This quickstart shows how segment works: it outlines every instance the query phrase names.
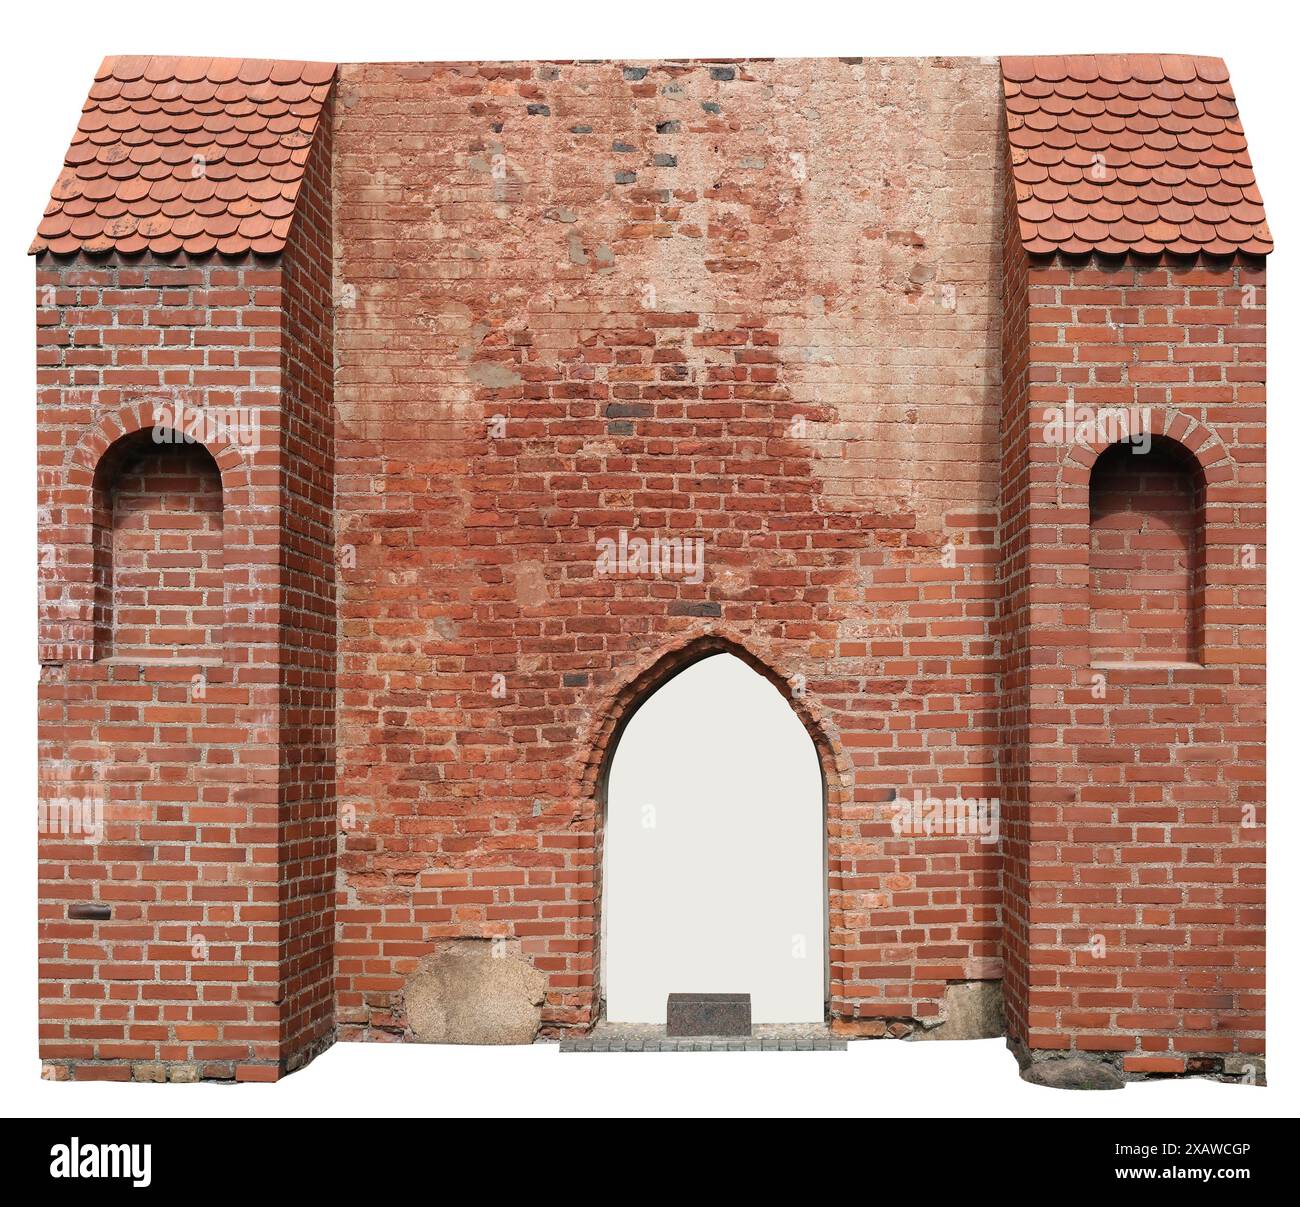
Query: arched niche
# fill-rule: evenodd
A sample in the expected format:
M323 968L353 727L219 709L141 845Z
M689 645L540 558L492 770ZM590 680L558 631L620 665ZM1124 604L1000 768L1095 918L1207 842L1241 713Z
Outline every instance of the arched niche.
M92 536L94 575L94 634L96 657L143 662L172 659L203 662L221 659L224 617L224 501L221 469L207 447L169 431L152 428L132 432L117 439L97 462L92 483Z
M1157 435L1110 445L1094 461L1089 479L1089 644L1092 664L1194 664L1202 661L1206 572L1205 541L1206 478L1196 457L1175 439Z

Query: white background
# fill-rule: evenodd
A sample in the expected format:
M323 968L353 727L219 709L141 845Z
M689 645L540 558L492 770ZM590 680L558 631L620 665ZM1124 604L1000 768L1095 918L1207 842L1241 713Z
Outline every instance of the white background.
M0 447L0 530L3 534L0 719L4 782L0 855L0 1108L6 1115L383 1115L760 1114L899 1117L916 1114L1109 1116L1297 1114L1297 874L1295 683L1299 661L1293 617L1300 476L1294 470L1300 414L1295 398L1296 298L1296 70L1279 5L1215 2L1149 6L1088 0L1010 4L920 3L899 6L658 0L653 4L581 3L462 5L365 3L104 5L66 1L7 10L8 50L1 80L4 119L1 242L6 437ZM858 1043L847 1054L562 1056L551 1046L495 1049L339 1044L305 1070L274 1086L164 1086L43 1083L36 1054L35 721L35 458L33 267L26 253L94 73L104 54L184 54L344 61L1075 53L1162 52L1221 55L1229 66L1278 251L1269 265L1270 444L1275 467L1269 550L1271 721L1280 718L1270 761L1269 1087L1250 1089L1201 1081L1137 1085L1112 1093L1068 1093L1027 1086L1000 1040L958 1044Z

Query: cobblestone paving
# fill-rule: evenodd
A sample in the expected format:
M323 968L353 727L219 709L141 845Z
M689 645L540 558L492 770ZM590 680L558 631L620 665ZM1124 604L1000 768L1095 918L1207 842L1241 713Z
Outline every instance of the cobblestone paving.
M601 1021L587 1037L560 1041L560 1052L671 1052L758 1051L847 1051L847 1041L832 1036L825 1024L756 1024L750 1038L721 1037L668 1038L664 1025L610 1023Z

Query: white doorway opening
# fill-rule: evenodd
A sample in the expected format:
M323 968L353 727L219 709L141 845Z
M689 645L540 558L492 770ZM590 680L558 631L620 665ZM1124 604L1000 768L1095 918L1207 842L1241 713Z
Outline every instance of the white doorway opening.
M607 774L604 849L601 965L607 1020L663 1024L670 992L749 992L754 1023L818 1022L824 1018L827 970L826 839L823 780L816 748L806 728L773 683L738 658L722 652L694 663L662 685L635 712L620 736Z

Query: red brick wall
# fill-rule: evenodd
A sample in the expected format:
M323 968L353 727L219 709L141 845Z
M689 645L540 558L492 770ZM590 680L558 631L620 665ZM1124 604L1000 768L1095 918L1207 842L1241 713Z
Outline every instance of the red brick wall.
M1000 787L1002 806L1001 950L1003 959L1003 1001L1009 1036L1025 1035L1029 990L1029 859L1031 768L1029 764L1031 680L1030 626L1035 582L1029 559L1033 540L1032 507L1042 490L1030 456L1031 432L1029 397L1031 372L1028 319L1029 264L1020 242L1012 179L1006 172L1001 227L1003 274L1002 307L1000 322L1002 386L1000 490L997 539L1000 561L998 606Z
M1029 367L1028 497L1030 610L1017 620L1029 670L1026 875L1008 881L1008 912L1026 918L1026 950L1008 927L1008 948L1024 971L1024 1004L1010 1011L1012 1038L1039 1053L1063 1050L1103 1054L1131 1073L1237 1072L1263 1051L1264 703L1263 570L1264 513L1264 280L1262 266L1181 263L1153 266L1035 263L1028 270L1029 309L1022 340ZM1097 551L1114 546L1116 493L1132 501L1134 457L1108 470L1102 440L1065 443L1047 436L1054 415L1069 404L1136 408L1147 431L1181 446L1197 463L1205 487L1156 497L1156 507L1185 516L1203 502L1203 616L1199 653L1189 666L1184 647L1167 646L1159 660L1123 665L1096 639ZM1158 568L1157 600L1169 569L1163 540L1147 547L1131 540L1129 574ZM1154 459L1138 475L1158 473Z
M334 1039L333 939L338 829L335 772L336 605L335 594L333 348L332 267L331 118L328 100L313 144L284 255L281 424L283 486L281 559L282 591L280 683L281 697L281 959L285 982L281 1026L282 1055L287 1068L296 1068Z
M207 1077L274 1075L277 1058L277 859L275 566L266 560L279 531L274 438L249 451L230 443L211 447L222 483L224 644L215 658L179 653L159 664L94 643L96 493L106 493L122 442L151 445L156 406L244 406L274 414L278 387L280 269L255 265L40 258L37 263L42 671L40 689L41 801L88 800L103 806L103 842L46 822L40 837L41 1056L64 1075L118 1079L156 1076L158 1061ZM69 909L92 902L112 908L108 920L73 919Z
M939 1018L948 981L999 976L999 854L971 837L895 837L890 826L895 792L996 794L996 551L999 255L998 74L995 62L905 60L708 64L363 65L340 68L335 147L339 540L356 558L340 566L339 795L356 822L343 838L339 884L338 1011L347 1037L402 1035L401 988L420 957L454 937L504 935L549 975L548 1025L582 1025L596 1010L601 761L615 715L695 640L718 634L744 646L787 686L802 683L802 709L828 759L832 1012L876 1035L891 1021ZM705 541L703 582L597 575L597 541L626 529ZM887 105L890 122L863 121Z

